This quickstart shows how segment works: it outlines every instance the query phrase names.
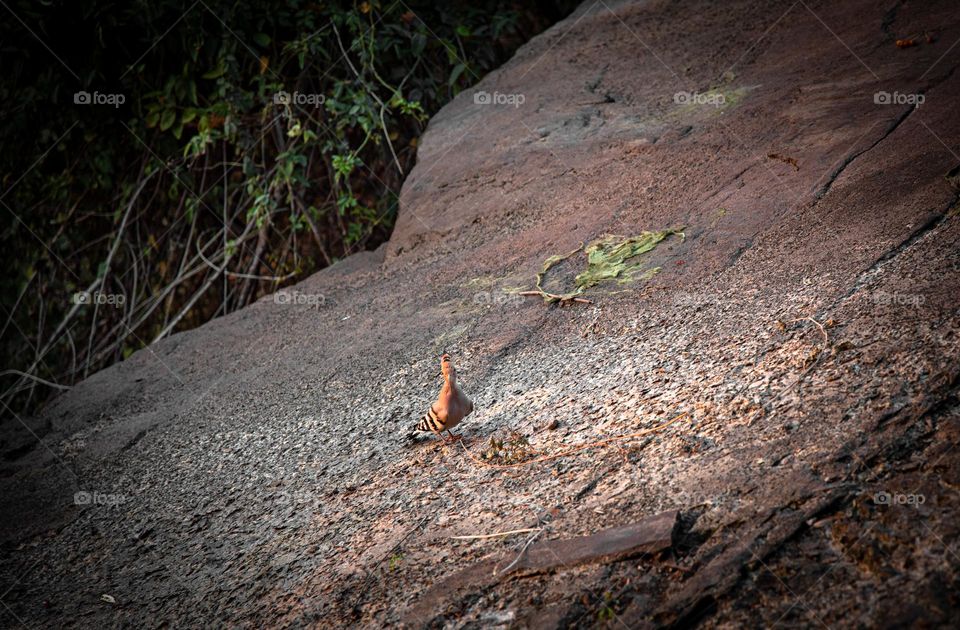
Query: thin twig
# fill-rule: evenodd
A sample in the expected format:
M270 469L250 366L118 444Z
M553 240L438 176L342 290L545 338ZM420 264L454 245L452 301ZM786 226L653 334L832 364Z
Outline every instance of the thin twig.
M31 375L55 343L70 321L83 306L80 301L76 301L48 340L45 346L37 352L34 360L30 366L25 372ZM18 379L13 386L0 395L0 402L6 404L11 401L14 394L20 391L19 387L22 380ZM87 294L93 291L99 286L100 279L96 278L86 289Z
M266 276L247 273L224 271L211 260L203 256L202 252L198 249L198 253L200 258L208 267L216 272L221 272L228 277L238 279L244 279L261 281L262 280L278 283L297 275L296 271L288 273L282 276ZM255 265L259 260L256 254L252 260ZM262 254L263 248L258 244L257 252ZM258 230L258 235L262 232Z
M452 536L451 539L460 540L470 540L487 539L501 537L523 533L530 533L540 530L537 528L529 528L525 529L520 529L490 534L478 535Z
M501 571L494 570L494 575L510 572L509 571L521 560L527 549L544 530L546 528L539 528L526 542L521 549L518 555L506 568Z
M147 174L133 193L128 203L116 232L116 234L105 259L102 264L102 274L99 278L99 290L104 290L110 273L113 260L123 240L123 236L127 226L136 201L154 174ZM89 358L92 353L97 329L97 319L100 305L98 300L93 300L94 306L87 347L87 354L88 360L84 367L83 376L86 377L90 368ZM143 165L139 172L143 174Z
M367 89L367 92L380 106L379 116L384 137L396 167L402 176L404 172L400 164L390 138L384 117L384 112L386 108L386 104L380 99L372 85L368 84L353 65L344 47L338 31L335 25L331 23L337 42L342 54L342 58L346 61L348 66L354 74L359 82Z
M37 272L33 271L30 275L19 294L13 306L10 308L8 316L2 329L0 329L0 338L2 338L14 315L23 297L26 293L33 280L37 277Z
M0 377L12 374L17 375L30 380L38 382L51 387L63 390L67 390L71 389L71 386L62 385L57 383L46 380L35 375L24 372L14 369L9 369L0 372Z
M554 294L541 290L520 291L517 295L526 296L537 296L561 302L575 302L589 304L594 303L590 300L585 298L563 295Z
M190 310L199 299L226 268L235 252L231 253L224 251L224 266L214 269L214 273L210 274L208 278L200 288L187 302L182 308L177 315L153 340L151 344L155 343L164 338L179 322ZM237 242L242 241L248 234L255 222L248 222L243 233L238 237Z

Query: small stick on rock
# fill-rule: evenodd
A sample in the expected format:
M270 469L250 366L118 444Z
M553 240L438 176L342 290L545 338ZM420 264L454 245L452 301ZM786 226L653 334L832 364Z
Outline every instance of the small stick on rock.
M522 291L518 293L518 295L525 296L538 296L553 301L560 302L561 304L574 302L579 303L590 304L594 303L589 299L578 297L553 294L545 291L535 290L528 291Z
M501 571L494 570L494 575L501 573L507 573L518 563L519 563L527 549L544 530L544 528L540 528L528 539L521 549L518 555L506 568Z
M469 540L486 539L506 536L523 533L539 532L539 528L527 528L495 533L492 534L478 535L452 536L451 538L457 540Z

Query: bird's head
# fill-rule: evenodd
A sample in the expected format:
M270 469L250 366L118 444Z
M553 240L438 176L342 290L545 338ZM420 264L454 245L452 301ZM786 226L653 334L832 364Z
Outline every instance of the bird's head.
M448 354L443 354L441 358L441 368L440 373L446 381L451 377L449 376L455 375L454 367L451 359Z

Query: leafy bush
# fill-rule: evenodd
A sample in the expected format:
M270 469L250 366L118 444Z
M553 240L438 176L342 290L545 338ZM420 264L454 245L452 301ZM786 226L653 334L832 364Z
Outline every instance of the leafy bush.
M62 388L156 340L231 311L362 248L375 247L387 238L397 211L397 197L404 175L414 164L417 141L430 114L511 55L517 46L573 7L541 3L534 12L502 0L449 4L411 1L346 3L252 0L241 2L146 0L129 2L54 0L43 3L21 0L7 4L2 39L7 65L0 87L3 182L0 205L10 219L1 233L10 271L1 279L5 322L2 333L4 410L33 410L55 389Z

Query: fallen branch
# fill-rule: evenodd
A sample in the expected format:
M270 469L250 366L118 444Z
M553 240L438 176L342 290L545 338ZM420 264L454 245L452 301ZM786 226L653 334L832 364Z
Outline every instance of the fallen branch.
M501 571L496 568L510 559L510 554L502 552L491 555L439 580L424 592L403 616L405 623L418 627L425 625L443 611L448 610L470 594L488 589L506 580L560 571L590 564L608 564L639 556L651 557L672 548L679 515L678 510L670 510L627 525L601 530L588 535L536 542L528 540L520 554Z

